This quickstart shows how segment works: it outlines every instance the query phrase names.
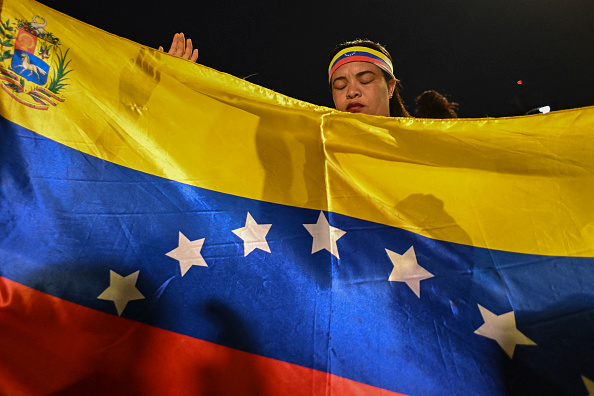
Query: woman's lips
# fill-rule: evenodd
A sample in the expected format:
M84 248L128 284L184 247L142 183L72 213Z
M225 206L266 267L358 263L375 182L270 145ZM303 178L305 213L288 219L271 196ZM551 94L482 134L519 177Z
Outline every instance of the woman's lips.
M359 112L365 107L363 104L359 103L350 103L347 107L346 111L347 110L349 112Z

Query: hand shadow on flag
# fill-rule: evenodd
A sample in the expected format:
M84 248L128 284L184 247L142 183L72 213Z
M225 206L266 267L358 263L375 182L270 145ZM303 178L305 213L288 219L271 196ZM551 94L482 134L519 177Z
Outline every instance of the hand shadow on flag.
M431 238L440 240L451 241L458 243L472 246L472 241L470 237L445 210L443 201L431 194L421 194L419 193L410 195L396 205L395 209L398 215L415 227L427 232Z
M111 161L115 160L122 148L132 148L129 137L129 133L124 126L130 123L136 123L141 115L147 110L146 105L161 79L161 73L157 66L161 56L160 52L150 48L141 47L135 60L131 59L121 72L119 80L118 99L118 111L114 114L121 115L116 118L107 119L105 127L96 141L97 148L105 158Z
M275 117L260 117L261 110L256 109L242 108L259 116L260 120L256 134L256 148L259 160L265 171L264 182L262 193L263 200L277 202L279 196L291 196L291 202L297 202L306 207L327 207L326 189L324 185L325 179L323 162L324 156L320 137L311 131L319 130L319 125L305 117L294 116L302 126L297 128L292 124L286 124L288 117L279 116Z
M157 66L161 56L160 52L150 48L141 47L135 61L131 60L125 68L121 71L119 82L119 100L120 110L124 109L135 121L143 112L147 110L146 105L154 90L160 82L161 78L161 73Z
M439 311L443 322L452 321L451 326L455 327L457 322L463 321L468 322L476 308L472 294L474 273L480 260L489 260L489 255L485 258L477 254L477 250L473 247L471 238L444 209L444 203L433 195L420 193L410 195L395 206L396 214L410 224L413 235L410 242L413 247L420 263L432 264L426 268L435 276L432 291L447 298L442 300L442 305ZM414 228L424 231L428 238L418 235ZM401 304L398 300L394 300L395 305ZM447 242L454 239L457 243ZM438 311L431 313L436 316Z

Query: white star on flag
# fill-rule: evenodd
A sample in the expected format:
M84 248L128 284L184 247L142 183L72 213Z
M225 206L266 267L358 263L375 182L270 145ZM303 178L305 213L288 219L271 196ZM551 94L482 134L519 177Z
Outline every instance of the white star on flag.
M122 276L111 270L110 271L110 286L97 297L99 299L114 301L119 317L122 313L129 301L143 299L145 298L135 286L139 274L139 270L125 277Z
M231 231L244 241L244 257L256 249L260 249L269 253L271 252L265 237L271 228L271 224L258 224L248 211L246 221L246 226Z
M205 238L192 241L185 237L181 230L179 233L179 240L177 248L165 254L166 255L179 261L182 278L192 266L200 266L209 267L201 255L201 251Z
M478 304L479 309L485 323L474 332L477 334L495 340L512 359L516 345L536 345L533 341L528 338L517 329L514 312L512 311L499 315L494 314L485 308Z
M334 227L330 226L322 211L320 214L316 224L302 224L313 237L312 254L324 249L328 251L337 258L340 258L339 255L336 243L346 232Z
M433 275L418 264L413 246L412 246L402 255L386 249L385 249L394 267L390 275L388 280L402 282L406 283L413 292L420 298L420 282L424 280L435 276Z

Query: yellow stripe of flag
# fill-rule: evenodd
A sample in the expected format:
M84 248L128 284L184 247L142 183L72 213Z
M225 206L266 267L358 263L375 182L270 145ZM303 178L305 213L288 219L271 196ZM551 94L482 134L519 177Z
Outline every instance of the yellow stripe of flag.
M36 14L48 20L45 29L60 38L60 49L68 51L72 73L57 105L43 111L24 106L0 89L1 114L10 120L75 149L130 168L207 189L280 204L326 210L402 228L435 239L513 252L569 256L594 256L593 206L589 199L594 195L593 136L594 107L517 118L438 120L384 118L344 113L302 102L220 72L155 51L77 21L33 1L3 1L2 20L29 19Z

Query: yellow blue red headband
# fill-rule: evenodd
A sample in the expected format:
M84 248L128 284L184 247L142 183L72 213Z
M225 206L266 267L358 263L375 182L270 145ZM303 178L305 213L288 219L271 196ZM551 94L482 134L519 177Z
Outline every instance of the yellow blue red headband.
M392 63L388 57L379 51L363 46L351 46L353 47L348 47L338 52L331 61L328 70L329 78L329 82L333 73L341 66L347 63L358 61L370 62L379 67L394 78Z

